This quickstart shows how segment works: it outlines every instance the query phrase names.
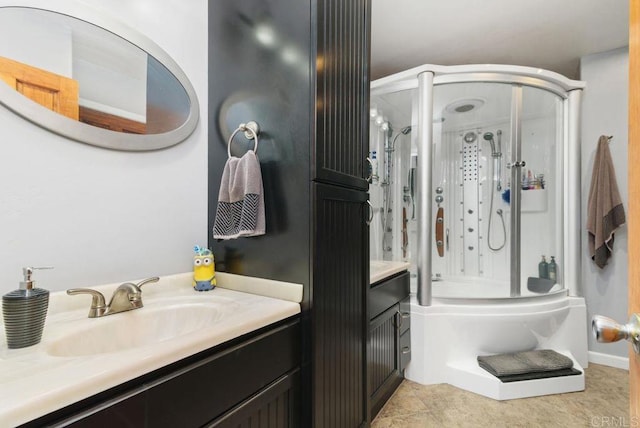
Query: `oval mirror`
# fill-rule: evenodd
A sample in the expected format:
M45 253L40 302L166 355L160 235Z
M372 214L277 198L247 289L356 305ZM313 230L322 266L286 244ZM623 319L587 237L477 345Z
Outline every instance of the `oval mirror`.
M157 45L139 33L102 14L74 3L73 17L61 10L54 10L50 3L61 5L69 2L32 1L20 2L20 6L6 5L0 0L0 37L9 43L0 43L0 81L0 103L14 112L38 125L69 138L93 145L112 149L137 151L156 150L174 145L186 139L195 128L198 120L198 102L194 89L180 67Z

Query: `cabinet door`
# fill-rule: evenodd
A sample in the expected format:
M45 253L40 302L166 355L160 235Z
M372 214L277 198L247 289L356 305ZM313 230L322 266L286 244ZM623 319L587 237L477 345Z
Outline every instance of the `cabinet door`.
M367 420L367 405L365 383L366 345L368 325L366 306L368 295L368 227L365 220L368 213L367 193L336 186L314 184L314 258L311 306L313 340L312 345L313 363L313 426L318 428L329 427L358 427Z
M299 426L299 369L282 377L266 388L206 426L210 428L295 428Z
M402 380L402 375L400 370L399 333L399 304L395 304L370 322L370 340L368 360L369 391L372 401L371 405L372 417L375 416Z
M317 4L317 48L316 125L315 164L314 179L366 190L368 186L368 169L366 159L368 152L369 114L369 56L370 34L370 0L345 0L341 1L319 0Z
M300 332L298 321L280 327L208 357L156 381L148 388L148 411L147 422L149 427L200 427L224 413L290 371L300 363Z

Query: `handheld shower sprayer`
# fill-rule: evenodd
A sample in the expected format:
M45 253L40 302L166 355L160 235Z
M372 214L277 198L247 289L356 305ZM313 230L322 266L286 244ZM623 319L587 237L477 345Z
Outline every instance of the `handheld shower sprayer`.
M494 158L498 158L502 156L501 149L501 139L502 131L498 129L497 134L498 139L497 146L496 150L496 144L494 140L494 134L490 132L483 133L483 139L489 142L491 149L491 156Z
M491 153L492 157L496 157L497 152L496 152L495 148L495 144L493 136L493 133L489 132L487 132L483 134L483 140L488 141L491 147Z
M496 184L496 188L498 191L502 191L501 180L501 160L502 156L501 149L501 141L502 131L498 129L496 133L497 137L497 148L494 139L494 134L490 132L483 133L483 139L489 142L491 149L491 155L493 159L493 180Z
M501 163L502 158L501 143L502 130L498 129L496 135L497 133L497 155L495 156L496 162L496 169L495 173L497 181L496 187L498 191L502 190L501 182L502 170L502 161Z
M496 148L496 144L493 138L493 133L487 132L483 135L483 139L489 142L491 146L491 155L493 159L492 169L494 186L491 187L490 206L489 211L488 238L487 243L490 250L495 251L501 250L506 244L506 228L502 209L497 209L495 213L500 217L503 231L503 241L501 245L494 247L491 242L491 230L493 217L493 206L495 193L496 189L498 192L502 190L501 181L501 160L502 156L501 147L501 141L502 131L497 129L497 151Z

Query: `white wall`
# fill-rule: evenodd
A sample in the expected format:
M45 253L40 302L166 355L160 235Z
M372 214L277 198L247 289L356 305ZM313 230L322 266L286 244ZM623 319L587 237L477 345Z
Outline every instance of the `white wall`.
M130 280L144 277L190 271L193 244L206 245L208 236L207 207L207 1L201 0L186 3L168 0L110 0L83 0L83 4L91 6L110 14L153 40L173 57L190 79L199 97L201 119L194 133L184 142L172 148L156 152L132 153L106 150L68 140L36 126L0 106L0 138L3 146L0 161L0 294L16 288L21 278L21 267L52 265L56 270L36 272L37 286L52 290Z
M597 142L600 135L614 135L609 145L625 210L628 215L627 139L628 114L628 48L614 50L581 58L581 79L587 82L583 100L582 137L582 228L584 232L582 242L582 285L587 304L587 312L589 323L593 315L598 314L608 316L622 322L627 320L627 273L628 269L627 250L628 231L625 225L615 235L615 242L613 256L606 267L601 270L591 261L588 250L586 226L588 194ZM627 358L628 348L626 343L604 344L597 343L590 333L589 338L589 351Z
M57 15L62 19L55 19L48 25L47 14L39 11L13 8L4 10L0 17L0 33L5 40L0 46L0 56L8 58L67 77L73 77L72 70L72 30L61 24L63 20L62 15Z

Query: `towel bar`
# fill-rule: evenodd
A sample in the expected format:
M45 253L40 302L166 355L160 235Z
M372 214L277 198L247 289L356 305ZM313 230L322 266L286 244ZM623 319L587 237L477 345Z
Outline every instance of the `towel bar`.
M247 123L241 123L235 131L230 135L228 142L228 157L231 158L231 144L234 138L238 132L243 131L246 138L250 140L255 139L253 152L257 154L258 143L259 125L255 121L251 121Z

